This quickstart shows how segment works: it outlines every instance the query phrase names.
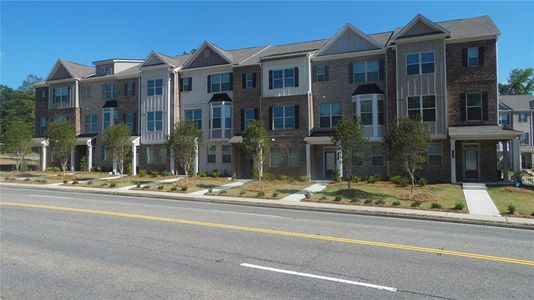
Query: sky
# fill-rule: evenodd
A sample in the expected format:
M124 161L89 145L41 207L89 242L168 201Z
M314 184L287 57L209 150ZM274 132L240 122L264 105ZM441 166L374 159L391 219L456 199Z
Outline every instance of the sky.
M499 82L505 82L510 71L515 68L534 67L534 2L381 2L254 2L248 1L232 2L10 2L0 1L0 83L15 88L30 74L35 74L43 78L47 77L57 59L61 58L88 65L94 61L112 58L129 58L144 59L153 49L168 55L177 55L198 47L205 39L227 50L254 46L284 44L302 41L330 38L346 23L352 24L367 34L389 31L406 24L419 13L434 21L441 21L488 15L493 19L501 32L498 44L498 70Z

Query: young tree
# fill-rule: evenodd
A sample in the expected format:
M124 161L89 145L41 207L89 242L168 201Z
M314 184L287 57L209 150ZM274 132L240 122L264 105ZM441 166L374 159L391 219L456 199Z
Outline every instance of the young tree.
M528 68L524 69L516 69L512 70L509 76L507 83L503 84L499 84L499 93L502 95L529 95L534 93L534 68Z
M334 132L332 138L332 142L342 151L343 165L343 173L348 181L348 189L351 189L352 170L353 164L353 160L358 159L363 159L363 155L368 145L368 138L365 137L363 126L359 120L352 118L343 118L334 128Z
M106 149L114 160L116 161L119 173L122 176L124 173L124 163L131 149L130 137L131 135L129 127L124 123L119 123L111 126L107 128L104 134L103 142Z
M419 118L405 118L393 123L387 133L386 144L388 151L388 156L391 161L399 165L409 174L411 181L411 194L413 197L413 192L415 184L415 171L423 166L421 165L426 162L428 145L431 141L430 134L421 122Z
M185 121L183 122L176 123L168 138L168 146L173 150L174 158L184 171L185 175L186 185L189 186L188 173L193 162L195 155L196 147L198 147L197 143L202 139L202 131L192 122Z
M21 84L18 89L18 91L25 93L31 94L33 91L33 85L36 83L43 81L43 79L33 74L29 74L26 78Z
M20 167L24 160L25 155L30 151L30 144L32 135L33 127L32 125L20 119L16 119L11 122L5 136L5 148L6 152L11 154L16 157L16 161L15 165L17 171L20 171Z
M262 180L263 176L263 168L270 146L270 137L268 134L263 121L259 120L253 120L248 127L243 135L242 150L253 158L254 164L257 170L259 184L261 189L263 190L263 184Z
M71 123L67 121L59 121L50 123L47 132L47 136L51 150L53 154L59 161L61 165L62 171L62 177L64 177L68 161L70 157L72 148L75 146L76 140L76 134L74 129Z

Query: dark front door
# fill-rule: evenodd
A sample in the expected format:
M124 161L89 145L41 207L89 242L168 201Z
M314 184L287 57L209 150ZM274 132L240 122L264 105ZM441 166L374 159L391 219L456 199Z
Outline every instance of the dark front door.
M336 152L334 151L325 151L324 156L325 176L325 178L329 179L333 177L335 173L336 167Z
M474 146L465 146L463 151L464 163L464 176L465 180L479 180L479 152L478 147Z

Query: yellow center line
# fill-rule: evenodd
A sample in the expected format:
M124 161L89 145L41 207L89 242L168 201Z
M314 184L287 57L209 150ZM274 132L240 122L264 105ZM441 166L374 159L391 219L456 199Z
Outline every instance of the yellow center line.
M7 206L46 209L51 210L110 216L156 221L166 222L199 226L240 231L301 238L317 240L337 242L350 244L370 246L411 251L470 258L475 259L499 262L530 266L534 266L534 261L511 258L456 251L397 244L355 239L321 235L270 229L216 223L189 220L154 216L129 213L66 207L13 202L0 202L0 205Z

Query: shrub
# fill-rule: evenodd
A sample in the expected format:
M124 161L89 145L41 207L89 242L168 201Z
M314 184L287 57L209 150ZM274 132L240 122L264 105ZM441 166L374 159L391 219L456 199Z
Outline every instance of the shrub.
M200 177L207 177L207 172L205 171L201 171L199 174Z
M371 204L372 203L372 199L366 199L364 202L364 204Z
M80 182L76 180L75 180L71 183L74 185L78 184Z
M305 182L310 181L310 178L308 176L302 175L300 176L299 177L299 181L301 182Z
M385 203L386 202L382 199L379 199L375 201L375 204L378 205L384 205Z
M341 175L340 175L341 173L339 167L336 166L336 167L332 176L332 180L338 182L341 180Z
M396 176L391 176L389 180L393 183L397 184L398 186L399 184L399 183L402 177L399 175L394 175Z
M228 193L228 191L226 190L221 190L219 193L220 195Z
M97 172L102 172L102 170L100 166L98 166L93 169Z
M277 191L275 191L272 193L272 197L275 198L279 196L279 192Z
M361 199L357 198L353 198L350 200L352 203L356 203L360 202Z
M147 171L143 169L141 169L139 173L139 177L146 177L147 175Z
M279 180L283 181L287 181L288 180L288 176L286 175L280 175L278 176Z
M311 198L311 193L310 192L306 192L305 194L305 198L307 199Z
M367 179L367 183L370 183L371 184L376 182L380 180L381 178L380 176L376 175L371 175L373 176L369 176Z
M158 188L159 190L163 190L164 189L164 185L159 185Z
M324 195L322 195L320 198L321 201L324 201L328 198Z
M456 210L463 210L465 206L466 205L462 202L459 202L455 203L455 204L453 208Z
M67 184L69 182L67 180L63 180L63 184Z
M393 204L391 205L396 206L400 206L401 202L399 201L395 201L391 203Z
M220 171L216 170L215 169L212 173L212 177L215 178L219 178L221 175Z
M213 187L209 187L208 190L209 193L212 193L213 189Z
M93 181L87 181L86 185L87 184L88 185L92 185L93 183Z
M242 196L246 194L247 192L245 190L241 190L239 194L240 195Z
M133 174L133 168L131 163L128 163L127 168L127 174L130 178Z
M170 175L170 172L167 170L163 170L161 173L162 176L166 176L165 177Z
M431 208L434 209L441 209L442 207L442 205L438 203L434 202L431 203Z
M112 188L116 187L116 183L112 182L111 184L110 182L110 187Z
M420 179L419 177L418 184L421 188L422 187L426 185L427 183L427 179L423 177L421 177Z
M341 201L342 200L342 196L340 195L336 195L334 201Z
M150 189L150 186L146 185L141 188L144 190Z
M178 187L174 186L170 188L170 191L174 192L175 190L176 192L177 188Z
M259 198L265 197L265 192L261 191L257 192L257 193L256 197Z
M47 183L47 179L45 178L44 178L40 180L41 183L46 184Z
M188 186L181 186L181 191L184 192L188 190Z
M47 167L46 171L51 172L58 172L61 170L57 167Z
M105 182L103 183L99 186L104 187L108 185L109 184Z
M263 179L267 181L272 181L273 179L273 175L271 173L265 172L263 176Z
M88 167L87 160L86 156L82 156L80 160L80 170L85 171L87 171Z
M411 204L411 207L420 207L420 206L422 203L422 201L417 200L415 201Z
M150 173L152 177L157 177L159 174L158 170L151 170Z
M400 186L405 187L409 185L408 179L405 177L399 176L401 175L395 175L397 176L392 176L390 179L391 182L395 183L395 184Z
M31 179L29 178L25 178L24 181L31 181Z
M361 181L362 180L361 176L355 176L357 175L353 176L352 176L351 180L355 183L357 183Z
M141 186L141 182L137 181L136 180L135 184L137 188L140 188Z
M514 214L516 210L516 206L514 204L510 204L507 206L507 210L509 214Z

